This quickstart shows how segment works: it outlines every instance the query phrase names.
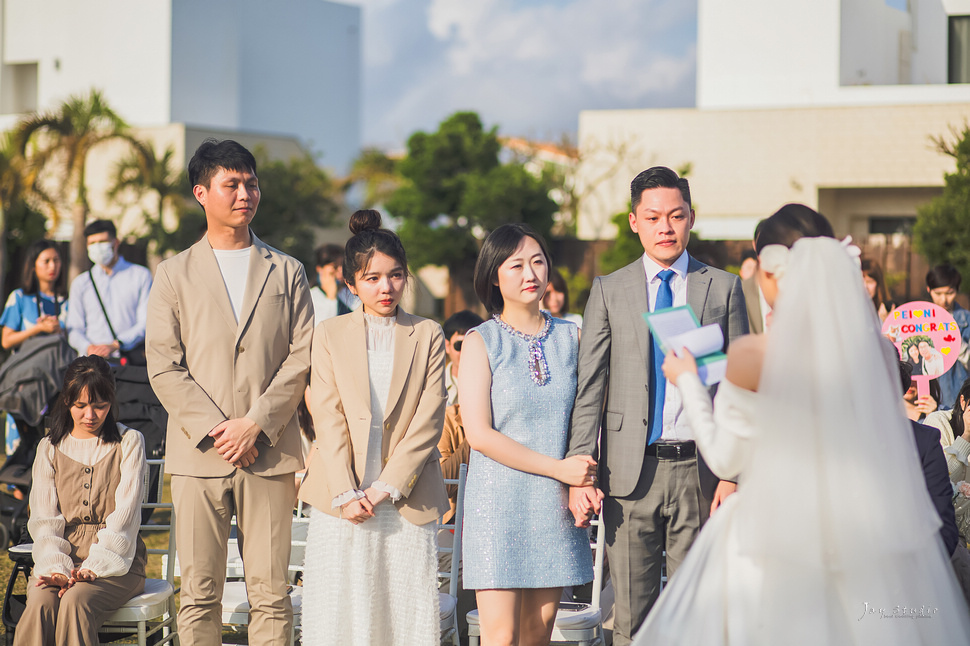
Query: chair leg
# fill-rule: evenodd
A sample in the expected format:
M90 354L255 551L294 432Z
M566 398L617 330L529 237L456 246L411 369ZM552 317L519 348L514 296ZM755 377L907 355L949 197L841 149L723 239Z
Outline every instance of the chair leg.
M139 621L137 626L138 638L138 642L139 646L147 646L146 627L146 623L143 621Z

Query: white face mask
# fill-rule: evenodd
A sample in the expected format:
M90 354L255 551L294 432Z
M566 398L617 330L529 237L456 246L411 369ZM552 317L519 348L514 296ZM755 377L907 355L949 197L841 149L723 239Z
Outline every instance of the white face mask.
M108 241L89 244L87 248L89 257L91 261L98 265L107 266L111 263L115 255L114 244Z

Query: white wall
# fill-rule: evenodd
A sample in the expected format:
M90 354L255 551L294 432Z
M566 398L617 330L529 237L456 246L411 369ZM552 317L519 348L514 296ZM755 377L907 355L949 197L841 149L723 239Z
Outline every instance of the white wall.
M970 14L970 0L910 0L910 13L889 7L884 0L802 0L794 2L771 0L699 0L698 23L697 107L718 109L854 105L925 102L962 102L968 96L963 86L947 86L947 14ZM900 84L921 86L916 93ZM899 52L908 45L909 54Z
M5 64L38 62L38 107L42 109L54 107L72 94L86 93L93 87L103 91L109 104L129 122L147 125L165 124L169 119L169 89L170 3L163 0L132 2L127 0L3 0L2 56Z
M838 85L840 0L785 1L771 0L698 0L698 25L697 106L703 108L746 107L768 105L804 105L816 102L826 89Z
M911 82L910 66L912 58L911 40L912 36L910 13L887 6L885 0L841 0L840 40L840 85L890 85ZM905 62L902 70L901 61Z
M930 137L950 137L950 128L962 128L970 111L970 101L952 104L892 105L872 107L829 107L744 110L698 110L694 109L587 111L579 113L579 153L609 149L611 142L624 141L627 153L616 172L592 188L580 207L578 237L585 239L611 239L616 233L609 219L629 205L629 183L638 172L655 164L678 168L689 163L692 200L698 215L698 227L705 237L743 238L751 234L754 223L788 202L800 202L817 207L820 189L868 188L898 190L942 187L944 173L953 172L954 160L934 149ZM601 154L582 166L579 182L600 177L618 160Z
M172 119L192 125L279 134L296 133L311 151L322 154L318 162L344 171L360 147L360 76L361 72L360 9L319 0L289 0L283 3L262 0L173 0L172 97Z
M911 82L915 84L946 84L948 80L947 74L948 66L948 18L946 6L948 0L910 0L913 25L913 44ZM957 0L969 4L965 13L970 14L970 3L965 0Z
M323 165L345 171L359 150L361 135L361 8L319 0L9 0L0 0L3 9L0 30L3 65L38 62L38 108L53 108L71 94L86 93L93 87L102 89L110 105L131 125L148 127L182 122L194 127L298 137ZM19 115L0 115L0 127L12 127ZM12 69L5 80L0 75L0 87L12 87Z

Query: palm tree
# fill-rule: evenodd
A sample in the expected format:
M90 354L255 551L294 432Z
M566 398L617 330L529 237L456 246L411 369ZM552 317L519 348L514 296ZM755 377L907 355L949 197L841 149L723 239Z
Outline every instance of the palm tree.
M5 133L0 142L0 289L5 283L5 272L7 261L7 212L14 201L20 198L23 189L22 166L22 159L15 153L10 133Z
M107 194L108 199L119 201L126 195L135 197L135 202L141 202L147 193L153 193L156 201L154 210L143 209L143 216L150 232L150 239L158 242L165 238L169 232L163 224L163 216L166 205L170 205L174 210L177 222L184 211L184 199L188 192L188 184L186 175L179 167L174 165L175 149L169 145L159 157L152 143L132 139L133 152L129 156L121 160L115 167L110 189Z
M384 203L404 181L397 170L397 160L379 149L366 147L354 161L349 174L342 182L342 188L346 190L353 185L363 185L363 196L362 207L371 208Z
M127 125L107 104L101 92L93 90L86 96L72 96L56 109L28 116L17 126L15 135L17 150L29 163L25 177L27 193L47 212L55 227L61 215L61 207L68 206L73 224L69 280L73 280L86 266L86 246L83 231L89 212L85 177L88 155L95 146L107 140L120 137L130 139Z

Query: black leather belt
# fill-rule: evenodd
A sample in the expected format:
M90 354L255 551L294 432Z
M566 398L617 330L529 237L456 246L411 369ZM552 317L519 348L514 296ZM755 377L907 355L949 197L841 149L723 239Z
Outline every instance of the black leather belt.
M660 460L680 460L694 458L697 454L695 441L686 441L682 442L658 442L646 447L646 454L657 458Z

